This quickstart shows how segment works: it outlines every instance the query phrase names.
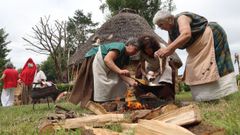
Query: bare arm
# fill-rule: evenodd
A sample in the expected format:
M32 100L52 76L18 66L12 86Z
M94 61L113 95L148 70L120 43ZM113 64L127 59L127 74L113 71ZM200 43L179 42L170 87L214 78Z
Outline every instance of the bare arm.
M105 56L104 61L106 65L107 65L109 69L116 73L121 75L130 76L130 74L128 70L121 70L114 62L114 60L116 60L118 56L119 52L116 50L111 50L113 51L109 51L107 55Z
M6 76L7 75L3 74L0 79L1 80L3 80Z
M107 66L114 72L120 75L121 79L128 83L131 86L137 86L137 82L129 77L127 76L130 76L130 72L129 71L125 69L126 70L121 70L114 62L114 60L116 60L118 55L118 51L114 50L113 51L109 51L109 53L105 56L104 61Z
M177 23L178 21L180 35L170 44L169 43L169 47L174 49L174 50L180 47L181 47L190 40L191 36L191 26L190 28L191 19L188 17L184 15L183 15L179 17Z
M178 48L182 46L186 43L188 42L192 35L191 34L191 26L190 28L191 19L188 17L184 15L183 15L178 18L177 22L179 26L179 30L180 34L175 40L171 42L170 40L169 43L170 43L166 48L162 48L157 51L156 54L161 57L166 57L174 53L174 51Z

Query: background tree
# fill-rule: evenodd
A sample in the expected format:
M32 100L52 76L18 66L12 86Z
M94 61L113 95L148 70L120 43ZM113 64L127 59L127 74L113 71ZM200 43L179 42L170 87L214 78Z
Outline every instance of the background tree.
M82 10L76 10L74 15L71 19L70 17L69 20L67 24L67 31L69 35L68 36L68 40L72 47L77 47L85 43L89 36L95 32L96 28L98 25L98 23L94 23L91 18L92 16L92 14L91 13L87 13L85 16Z
M68 52L69 48L70 50L67 38L67 32L66 27L67 25L65 21L61 21L55 20L53 24L54 25L50 25L50 16L48 17L40 18L40 20L39 24L32 28L34 35L29 38L22 37L28 43L26 49L37 53L42 54L48 55L52 58L54 65L55 70L56 72L56 76L58 81L63 82L63 70L67 70L67 65L66 58L69 51Z
M84 44L89 35L93 33L95 31L95 27L99 24L98 23L94 23L91 19L91 14L84 15L82 10L77 10L74 17L73 18L69 18L68 22L55 20L51 26L50 21L50 16L48 17L40 18L40 20L39 24L34 27L32 27L33 33L33 35L28 37L28 38L23 37L24 40L28 43L26 49L37 53L42 54L49 55L54 65L53 65L56 75L57 79L56 80L60 82L63 82L68 81L67 75L65 75L68 70L68 64L69 56L73 53L75 52L76 48L82 44Z
M112 16L118 13L121 9L126 8L128 8L136 10L137 13L145 18L152 27L154 26L152 20L152 19L154 15L157 11L162 9L170 11L172 11L176 8L174 2L173 4L173 0L164 0L166 1L158 0L120 0L106 0L105 3L104 1L100 7L100 9L104 12L106 8L110 11L111 15Z
M48 57L47 60L41 63L41 68L43 72L44 72L46 76L48 81L56 82L57 81L56 78L56 70L53 68L51 67L54 67L54 62L52 58L53 57Z
M0 31L0 73L1 75L4 69L4 66L7 61L9 61L9 59L6 59L7 56L10 51L10 49L7 49L7 44L11 43L9 42L11 41L6 41L8 34L6 33L5 32L3 28L1 28Z

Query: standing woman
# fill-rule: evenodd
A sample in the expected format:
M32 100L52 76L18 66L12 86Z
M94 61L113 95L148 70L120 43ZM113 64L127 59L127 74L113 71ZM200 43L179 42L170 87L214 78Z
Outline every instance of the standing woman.
M11 62L7 62L5 65L6 69L3 72L3 74L1 78L0 79L1 80L3 80L3 88L1 96L1 100L2 106L12 106L14 103L14 91L17 86L18 74L17 70L15 70L12 63Z
M21 101L22 99L22 104L27 104L31 103L31 96L32 86L34 78L34 77L36 73L37 68L34 62L30 57L25 64L20 75L20 82L24 83L23 84L23 90L21 96L22 94Z
M175 78L172 73L173 73L173 69L170 67L169 62L170 61L169 57L161 59L157 57L154 56L154 53L159 49L164 46L159 43L154 37L146 35L140 38L139 37L140 50L140 54L141 70L143 77L143 78L147 78L149 72L150 74L150 72L154 73L153 76L155 78L153 82L155 84L162 84L162 87L158 87L158 89L153 89L155 90L149 91L151 92L161 99L165 100L170 101L175 99L175 91L174 89L175 87L173 83L173 78ZM160 64L160 62L162 59L162 64Z
M187 12L183 12L175 16L173 16L170 12L164 11L158 11L153 18L153 21L160 29L168 31L169 36L169 40L167 48L161 48L155 54L161 57L166 57L172 54L177 48L182 49L186 49L188 55L184 74L184 78L185 83L189 85L191 89L193 99L197 101L206 101L218 99L224 97L237 91L237 87L236 82L233 65L230 52L226 34L222 27L215 22L210 22L205 18L199 15L193 13Z

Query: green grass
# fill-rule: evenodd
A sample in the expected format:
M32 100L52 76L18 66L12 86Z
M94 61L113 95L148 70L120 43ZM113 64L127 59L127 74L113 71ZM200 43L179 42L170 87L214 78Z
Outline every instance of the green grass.
M206 122L219 127L225 128L228 135L240 135L240 92L237 93L232 95L231 95L223 99L217 101L213 103L199 103L199 106L201 110L202 116Z
M41 122L41 120L44 120L49 114L54 113L54 106L52 103L49 110L47 104L38 104L35 106L35 110L32 109L32 105L17 106L9 107L0 107L0 135L29 135L38 134L38 126ZM201 114L203 118L203 121L212 125L226 129L226 135L240 135L240 92L237 93L229 96L220 100L212 102L203 102L197 103L201 111ZM60 103L60 105L68 109L75 111L79 115L86 112L88 111L82 109L78 106L73 105L69 103ZM176 99L182 101L190 101L192 100L190 92L183 92L176 95ZM115 124L104 128L107 128L116 131L121 131L121 127ZM77 135L81 134L81 130L72 131L66 134ZM63 130L57 132L58 135L63 135L67 133Z
M42 120L46 119L46 118L49 114L54 113L54 106L51 102L50 106L50 110L47 105L48 104L39 104L35 105L35 110L32 109L32 105L15 106L11 107L0 107L0 119L1 117L0 124L0 135L30 135L37 134L38 132L38 126ZM86 111L87 110L83 110L78 106L73 105L69 103L61 103L60 105L67 108L75 111L79 114Z
M226 130L226 134L229 135L240 135L240 92L237 92L237 93L230 95L222 99L210 102L200 102L196 103L199 107L200 108L202 117L204 122L205 122L218 127L223 128ZM176 95L176 99L182 101L190 101L192 100L191 93L189 92L183 92Z

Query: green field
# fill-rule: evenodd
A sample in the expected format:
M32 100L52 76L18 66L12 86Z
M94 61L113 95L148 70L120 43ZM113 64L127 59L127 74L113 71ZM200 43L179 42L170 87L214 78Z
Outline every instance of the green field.
M45 119L48 114L54 113L54 106L52 103L49 110L47 104L39 104L35 106L35 110L32 109L32 105L17 106L11 107L0 107L0 135L32 135L38 133L38 126L41 121ZM240 135L240 92L237 93L229 96L223 99L214 102L208 103L196 103L200 108L202 117L204 121L215 126L225 128L227 135ZM79 115L88 110L84 110L77 106L73 105L69 103L60 103L60 105L71 110L75 111ZM185 92L177 94L177 101L191 101L191 94L188 92ZM80 134L80 131L75 131L68 134ZM66 134L64 131L61 131L56 134ZM118 129L117 125L112 127L116 130Z

